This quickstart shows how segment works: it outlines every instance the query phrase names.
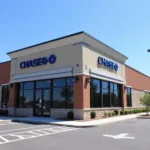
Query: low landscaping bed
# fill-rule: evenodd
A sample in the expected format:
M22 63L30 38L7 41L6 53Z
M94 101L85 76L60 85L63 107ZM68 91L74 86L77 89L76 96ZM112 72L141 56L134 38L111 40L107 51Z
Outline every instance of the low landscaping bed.
M118 111L120 110L114 110L114 112L105 112L104 115L105 118L115 116L124 115L135 114L139 113L146 112L146 109L142 108L143 109L138 109L128 110L124 110Z

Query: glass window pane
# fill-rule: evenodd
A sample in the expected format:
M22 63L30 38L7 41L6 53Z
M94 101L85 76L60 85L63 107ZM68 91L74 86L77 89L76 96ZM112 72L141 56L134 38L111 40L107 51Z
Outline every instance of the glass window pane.
M114 103L112 105L116 107L122 106L121 105L121 99L118 91L114 91Z
M127 92L130 96L131 90L130 88L127 88Z
M108 84L109 86L108 82L104 81L102 81L102 88L104 89L108 89Z
M33 82L25 82L24 85L24 89L33 89L34 87Z
M91 88L94 88L92 87L96 88L100 88L100 80L95 79L91 79Z
M71 87L67 87L67 108L73 108L73 88Z
M43 81L37 81L36 84L36 88L50 88L51 82L51 80L45 80Z
M20 83L19 86L20 86L20 90L23 90L23 83Z
M67 86L71 86L72 88L73 84L73 78L67 78Z
M114 88L113 84L114 85L115 84L111 83L110 84L110 89L113 90Z
M66 108L66 88L64 87L60 87L58 88L54 88L53 91L53 108Z
M103 101L103 107L110 107L110 101L108 89L102 89L102 93Z
M126 92L127 104L128 107L131 107L132 105L131 92L131 88L126 88Z
M112 107L114 103L114 91L112 90L110 90L110 95L111 103Z
M114 90L118 90L118 84L114 84Z
M61 87L66 86L65 79L54 79L53 82L53 87Z
M24 106L25 108L29 108L33 106L33 90L24 90Z
M1 106L3 107L7 107L7 106L9 99L9 85L5 85L3 86L2 87L2 97Z
M24 98L23 94L23 90L20 90L18 103L18 107L23 107Z
M92 89L91 90L91 107L94 107L92 108L97 107L101 107L101 101L100 92L100 88L95 88L97 89L94 88Z

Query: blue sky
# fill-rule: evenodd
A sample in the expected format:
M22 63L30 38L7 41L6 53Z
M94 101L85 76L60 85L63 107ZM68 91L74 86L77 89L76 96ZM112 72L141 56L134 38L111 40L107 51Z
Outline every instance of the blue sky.
M0 60L1 62L9 60L9 57L5 54L8 52L41 42L76 32L80 31L84 31L90 34L125 55L130 59L125 63L144 73L145 74L150 75L150 53L147 53L147 49L150 48L150 4L149 0L82 0L12 0L0 0Z

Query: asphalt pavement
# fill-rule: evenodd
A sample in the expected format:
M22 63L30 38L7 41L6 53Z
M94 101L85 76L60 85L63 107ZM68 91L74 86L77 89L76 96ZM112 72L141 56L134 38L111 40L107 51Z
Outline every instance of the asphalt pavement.
M95 150L99 149L106 150L148 150L150 149L150 120L146 119L134 119L105 125L102 125L98 127L88 128L82 128L82 129L64 126L46 125L31 124L15 123L0 124L0 149L5 150L14 150L19 149L24 150L28 149L29 150L40 150L42 149L47 150L51 149L52 150L74 150L78 149L82 150Z

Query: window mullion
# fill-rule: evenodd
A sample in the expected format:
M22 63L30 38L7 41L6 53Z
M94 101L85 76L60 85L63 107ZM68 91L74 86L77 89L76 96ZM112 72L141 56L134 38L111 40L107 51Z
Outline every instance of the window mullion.
M67 88L67 78L65 78L65 86L66 92L65 90L66 94L65 92L66 96L66 108L68 108L68 100L67 91L68 93Z

